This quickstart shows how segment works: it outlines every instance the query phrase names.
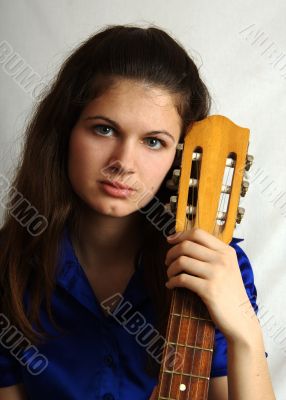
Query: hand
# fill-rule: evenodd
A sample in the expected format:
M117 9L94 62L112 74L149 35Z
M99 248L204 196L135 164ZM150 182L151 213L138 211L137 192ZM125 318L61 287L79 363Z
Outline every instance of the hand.
M228 340L240 339L246 335L249 335L249 330L258 325L258 320L252 307L244 286L239 266L235 249L230 246L206 231L199 228L194 228L191 230L180 232L173 238L168 237L168 242L174 246L167 252L165 262L168 268L167 273L169 280L166 284L167 288L182 287L189 289L197 294L205 304L213 321L222 332Z

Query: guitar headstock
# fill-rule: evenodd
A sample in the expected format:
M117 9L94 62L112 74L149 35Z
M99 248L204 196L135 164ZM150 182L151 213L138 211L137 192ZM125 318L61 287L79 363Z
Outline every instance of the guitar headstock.
M187 131L184 141L177 146L177 151L181 153L181 168L173 170L173 178L166 183L169 188L178 191L177 196L171 196L170 203L167 208L176 214L176 231L181 231L195 227L199 227L218 237L226 243L231 241L235 224L240 223L245 210L239 206L240 197L244 197L250 183L244 179L245 171L248 171L253 161L253 157L247 154L249 142L249 129L240 127L224 116L218 115L213 115L194 123L191 129Z

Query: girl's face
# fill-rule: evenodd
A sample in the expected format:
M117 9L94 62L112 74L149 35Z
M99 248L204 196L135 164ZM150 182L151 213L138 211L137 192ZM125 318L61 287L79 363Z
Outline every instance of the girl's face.
M181 129L181 119L174 105L174 97L164 90L157 88L151 88L141 83L125 79L117 81L116 85L97 98L90 102L83 110L71 133L69 152L68 172L70 181L75 192L89 208L101 214L117 217L127 216L144 206L154 197L173 162Z

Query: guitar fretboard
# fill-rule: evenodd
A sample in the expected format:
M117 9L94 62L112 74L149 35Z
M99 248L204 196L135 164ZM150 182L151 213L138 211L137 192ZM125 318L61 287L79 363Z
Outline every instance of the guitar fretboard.
M164 356L164 362L161 372L161 383L159 387L158 399L165 400L189 400L194 398L197 400L205 400L208 392L209 378L213 351L214 335L214 325L204 304L198 296L188 290L181 288L174 289L170 316L166 334L166 344Z

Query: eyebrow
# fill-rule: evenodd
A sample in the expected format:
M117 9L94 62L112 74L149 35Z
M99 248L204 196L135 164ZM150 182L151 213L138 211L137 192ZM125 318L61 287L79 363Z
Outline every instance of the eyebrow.
M112 124L117 128L115 129L121 130L121 128L119 124L115 121L111 119L104 116L98 115L94 116L90 116L85 118L84 120L88 120L101 119L106 121ZM175 138L168 132L165 130L157 130L153 131L147 132L147 134L154 134L154 135L163 133L169 137L175 142Z

